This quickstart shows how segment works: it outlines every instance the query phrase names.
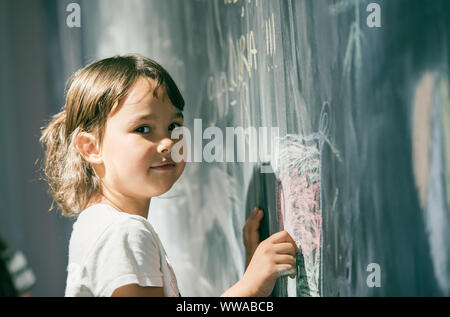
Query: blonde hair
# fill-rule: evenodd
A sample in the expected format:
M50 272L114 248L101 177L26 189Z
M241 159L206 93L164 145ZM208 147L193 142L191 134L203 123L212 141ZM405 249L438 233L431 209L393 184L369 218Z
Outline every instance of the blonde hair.
M183 112L184 106L184 100L175 83L165 69L153 60L137 55L127 55L123 56L116 56L91 63L73 74L69 79L66 86L66 100L61 112L53 116L47 126L43 127L40 142L45 148L44 164L42 168L49 186L49 192L54 200L50 208L52 210L56 201L64 216L71 217L77 216L87 205L95 195L101 194L100 182L93 169L76 148L74 142L76 136L81 132L93 133L101 146L107 117L116 105L125 98L136 81L142 77L152 78L156 83L153 93L156 98L159 87L163 87L173 105Z

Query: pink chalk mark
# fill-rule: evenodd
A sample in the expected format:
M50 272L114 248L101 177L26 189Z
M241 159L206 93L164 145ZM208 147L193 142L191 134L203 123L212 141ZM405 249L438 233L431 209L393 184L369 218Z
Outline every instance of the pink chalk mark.
M319 260L321 241L321 237L322 219L320 205L320 181L310 182L308 172L301 176L298 176L295 171L287 171L282 173L277 181L277 198L278 205L277 207L280 230L286 230L295 240L304 255L308 256L313 255L315 264Z

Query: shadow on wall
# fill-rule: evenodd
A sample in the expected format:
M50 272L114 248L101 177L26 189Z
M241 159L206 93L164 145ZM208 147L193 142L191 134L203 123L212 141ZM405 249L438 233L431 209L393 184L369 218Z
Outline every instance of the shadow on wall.
M48 211L52 201L47 192L48 185L40 180L39 167L35 162L43 156L39 142L40 128L49 117L55 107L51 91L55 84L51 78L48 60L50 45L46 25L48 18L45 5L47 1L3 0L0 4L0 34L3 41L9 44L0 46L0 55L3 62L0 74L0 130L0 145L3 150L0 160L0 200L0 230L12 248L21 250L25 255L36 277L36 284L33 289L32 296L63 296L66 276L67 250L71 225L70 221ZM65 94L63 90L59 94Z

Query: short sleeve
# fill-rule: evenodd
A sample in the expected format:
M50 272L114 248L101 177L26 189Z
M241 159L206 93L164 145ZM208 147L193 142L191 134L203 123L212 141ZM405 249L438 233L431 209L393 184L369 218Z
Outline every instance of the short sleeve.
M95 296L109 297L119 287L130 284L137 284L144 287L146 286L161 287L163 286L159 248L157 243L153 235L142 222L137 219L132 218L128 218L124 221L120 221L109 226L102 235L90 253L86 262L86 270L92 276L89 276L90 288Z

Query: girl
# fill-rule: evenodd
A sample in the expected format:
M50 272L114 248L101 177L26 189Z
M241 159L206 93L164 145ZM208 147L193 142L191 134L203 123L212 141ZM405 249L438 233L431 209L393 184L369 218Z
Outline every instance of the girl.
M75 73L68 81L65 107L60 113L56 114L44 129L40 141L46 147L44 170L51 194L65 216L77 217L70 240L68 272L65 296L179 296L175 275L160 240L147 219L151 197L160 195L168 191L181 175L185 166L185 161L175 162L171 159L171 151L174 144L171 134L173 130L183 125L184 100L170 75L157 63L147 58L135 55L127 55L108 58L91 64ZM225 292L222 296L268 296L281 272L291 269L291 277L295 276L295 255L298 251L296 244L286 232L278 232L259 244L258 228L263 212L255 208L244 228L244 242L247 252L247 268L242 279Z

